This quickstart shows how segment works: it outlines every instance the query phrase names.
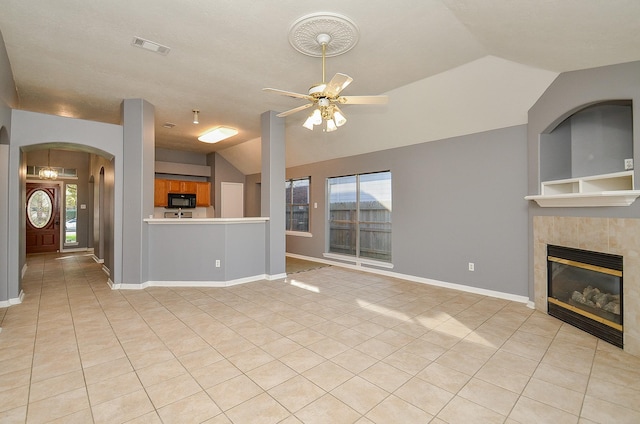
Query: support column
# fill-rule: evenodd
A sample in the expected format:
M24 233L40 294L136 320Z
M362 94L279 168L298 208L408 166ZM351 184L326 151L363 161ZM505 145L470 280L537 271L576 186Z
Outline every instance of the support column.
M265 272L268 279L276 279L286 277L285 258L286 243L285 234L285 136L284 118L277 118L275 111L268 111L261 114L261 131L262 163L261 188L261 216L270 218L266 226L266 256Z
M154 198L155 154L154 106L143 99L126 99L123 103L122 111L123 125L123 196L122 239L122 283L129 284L141 284L148 281L148 241L147 226L142 220L153 213Z

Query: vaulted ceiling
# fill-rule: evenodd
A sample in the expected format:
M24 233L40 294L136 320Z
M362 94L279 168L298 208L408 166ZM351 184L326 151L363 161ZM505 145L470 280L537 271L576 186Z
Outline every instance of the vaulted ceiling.
M321 60L297 52L288 41L290 26L301 17L318 11L347 15L359 28L359 40L352 50L327 60L327 76L342 71L355 79L343 94L389 94L389 106L344 106L344 112L351 121L334 133L311 132L300 127L306 116L304 112L286 117L288 166L445 137L457 133L439 129L443 125L459 128L458 133L477 131L490 126L522 122L522 113L560 72L640 60L640 2L636 0L395 0L326 0L320 3L296 0L263 1L247 0L120 0L98 1L2 0L0 24L19 95L19 109L111 123L120 123L120 102L126 98L144 98L156 107L156 146L205 153L219 151L245 173L256 172L259 154L260 114L268 110L282 111L301 105L303 101L262 92L265 86L303 93L321 78ZM457 123L454 109L475 106L474 96L510 114L513 91L524 99L517 107L519 116L501 123L498 117L485 117L484 124L466 118ZM421 119L411 111L415 107L437 115L432 131L420 140L397 132L404 120ZM238 128L240 134L215 145L200 143L196 137L217 124ZM161 55L131 46L135 36L167 46L170 54ZM192 124L192 109L200 109L200 125ZM372 139L367 122L383 137ZM176 124L171 130L162 126L166 123ZM482 91L486 80L491 91ZM443 97L454 99L443 105Z

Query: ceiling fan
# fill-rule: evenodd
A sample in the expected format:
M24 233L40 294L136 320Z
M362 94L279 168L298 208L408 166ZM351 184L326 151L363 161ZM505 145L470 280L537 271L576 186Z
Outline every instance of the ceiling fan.
M327 83L325 77L325 70L326 48L332 38L329 34L321 33L315 37L322 50L322 82L314 85L309 89L308 94L303 94L271 88L266 88L262 90L295 98L308 100L309 103L278 114L277 117L285 117L309 108L316 107L303 124L305 128L312 130L316 126L326 122L326 131L330 132L345 124L347 120L337 105L364 104L386 104L388 100L387 96L382 95L372 96L340 96L341 91L354 80L346 74L338 73Z

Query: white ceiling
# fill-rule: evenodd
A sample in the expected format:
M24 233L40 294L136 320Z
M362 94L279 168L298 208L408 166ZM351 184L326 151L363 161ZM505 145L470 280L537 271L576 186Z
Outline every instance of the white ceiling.
M0 23L19 96L19 109L112 123L120 122L120 103L124 98L144 98L156 107L156 146L204 153L225 150L223 154L244 172L255 171L253 164L259 154L260 114L268 110L282 111L301 105L300 101L263 92L264 86L305 93L311 85L321 80L321 61L295 51L288 42L289 27L300 17L317 11L344 14L354 21L361 32L358 44L345 54L327 59L327 78L340 71L354 77L354 81L342 94L350 95L390 94L390 107L350 106L345 115L355 118L335 133L348 128L353 135L360 114L384 117L394 102L393 94L413 84L475 64L489 64L483 69L494 70L497 59L542 72L534 84L548 83L560 72L640 60L640 0L328 0L321 2L294 0L265 1L245 0L92 0L2 0ZM239 128L239 135L213 146L196 141L198 135L217 124ZM394 139L370 147L361 138L343 151L336 144L325 158L398 146ZM166 57L131 46L134 35L171 47ZM287 155L288 165L318 160L317 152L297 146ZM303 137L305 133L299 127L306 115L302 113L287 117L287 136ZM200 110L200 125L191 124L193 108ZM162 128L164 122L176 123L173 129Z

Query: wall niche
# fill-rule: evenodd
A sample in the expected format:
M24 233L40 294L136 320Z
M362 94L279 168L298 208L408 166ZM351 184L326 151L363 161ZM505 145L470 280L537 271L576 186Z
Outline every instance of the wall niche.
M633 143L632 106L631 99L598 103L584 108L574 113L549 131L540 135L540 178L541 182L615 173L630 169L625 167L625 159L633 159Z
M540 188L539 195L526 196L525 199L536 201L540 207L586 207L609 206L630 206L640 195L640 191L635 190L633 163L633 122L632 104L630 100L600 102L580 109L539 136L540 170Z

